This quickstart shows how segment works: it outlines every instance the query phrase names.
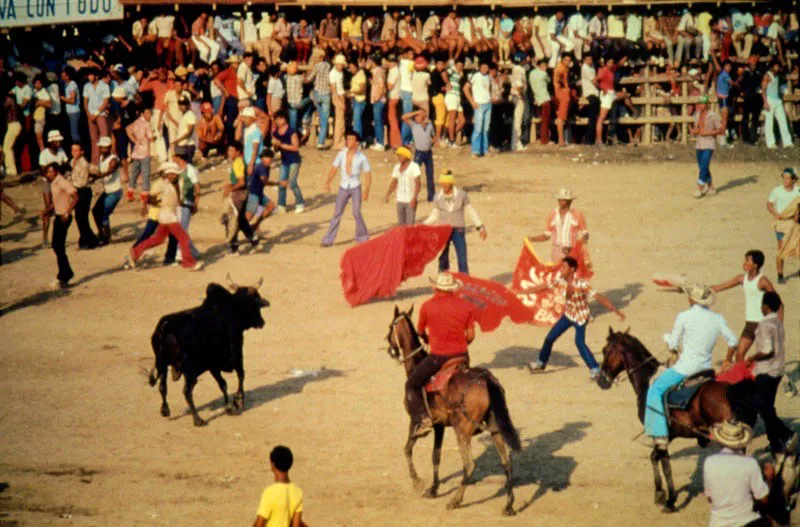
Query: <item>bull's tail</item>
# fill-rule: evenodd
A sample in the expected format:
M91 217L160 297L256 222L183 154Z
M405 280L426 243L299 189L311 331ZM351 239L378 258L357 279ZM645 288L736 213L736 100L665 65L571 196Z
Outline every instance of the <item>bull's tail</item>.
M500 432L507 445L514 451L519 451L521 448L521 442L517 431L513 424L508 410L503 387L495 377L490 374L487 379L487 386L490 398L490 407Z
M151 337L151 344L155 357L155 363L153 368L144 372L148 379L150 385L155 386L160 378L166 374L169 366L176 354L178 347L174 336L168 327L169 323L168 317L164 317L159 322L154 332ZM174 363L172 370L176 370ZM173 371L173 375L178 372Z

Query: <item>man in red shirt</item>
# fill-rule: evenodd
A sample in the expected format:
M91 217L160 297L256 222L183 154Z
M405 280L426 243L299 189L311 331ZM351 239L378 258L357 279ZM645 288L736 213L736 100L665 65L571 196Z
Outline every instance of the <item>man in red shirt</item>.
M238 102L238 85L237 70L239 65L240 59L237 55L231 55L226 61L230 66L222 71L213 81L223 94L223 110L226 142L229 144L235 140L235 122L238 116L239 111Z
M556 126L558 133L558 144L561 148L565 146L564 135L564 129L569 117L569 110L571 102L571 94L568 79L568 73L572 63L572 59L570 55L564 55L558 65L555 69L553 75L555 98L557 102Z
M600 69L595 77L594 82L600 92L600 112L596 123L595 140L595 145L600 145L604 143L602 134L603 124L611 109L616 99L615 82L615 74L617 67L614 57L608 57L605 62L605 65Z
M411 437L422 437L432 430L432 422L425 409L423 389L428 380L440 370L446 362L457 357L467 357L469 344L474 340L475 309L472 304L454 294L462 285L448 273L440 273L433 285L435 291L434 296L423 304L419 314L418 332L423 340L429 343L430 353L413 369L406 382L406 404L414 429Z

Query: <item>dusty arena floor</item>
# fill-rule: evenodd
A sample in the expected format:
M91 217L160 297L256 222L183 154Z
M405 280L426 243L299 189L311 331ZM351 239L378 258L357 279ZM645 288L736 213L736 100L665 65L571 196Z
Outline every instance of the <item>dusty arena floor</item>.
M446 502L460 480L461 463L452 432L444 437L442 498L427 501L413 493L402 453L408 423L402 404L403 371L386 356L385 337L394 306L420 305L430 294L426 275L404 283L396 298L351 309L342 296L338 261L355 234L352 218L346 214L336 247L319 248L335 199L321 189L333 153L306 150L300 181L309 203L307 214L274 216L263 224L270 242L257 254L227 256L219 223L221 168L203 173L201 208L190 229L208 267L200 274L156 266L138 271L122 271L122 259L143 223L130 203L122 203L113 217L114 244L92 252L76 251L77 230L73 223L67 250L77 277L68 292L47 290L57 270L53 251L40 249L40 225L24 222L2 229L4 266L0 267L0 439L0 525L250 525L263 487L272 481L267 458L271 447L284 443L296 452L292 478L305 491L305 519L310 526L535 525L706 525L709 505L702 495L701 461L714 449L701 450L689 440L677 440L672 449L680 515L666 517L653 503L648 449L633 438L640 432L632 389L626 383L604 393L590 381L569 334L557 343L549 372L533 377L524 367L536 354L547 330L505 322L496 332L478 335L471 349L472 363L487 365L505 386L511 415L523 438L523 450L514 459L518 516L503 519L502 471L488 437L473 441L477 483L467 490L463 509L447 512ZM435 164L452 168L488 227L489 239L482 243L473 231L468 237L471 272L477 276L509 281L525 234L540 232L558 186L571 187L589 223L596 287L626 312L631 330L654 352L663 357L661 338L687 303L684 297L657 292L648 279L656 272L684 272L696 280L716 282L740 272L744 251L759 247L767 253L766 275L774 280L775 244L765 203L784 166L798 163L797 150L770 152L739 148L717 153L712 168L719 195L701 200L693 198L695 167L691 148L662 149L540 150L471 161L466 149L442 151ZM216 384L208 374L202 377L194 396L209 427L194 429L178 383L170 383L171 420L159 416L160 397L141 373L154 364L149 338L161 315L198 304L209 281L223 282L227 273L242 283L264 278L262 293L273 305L265 311L266 328L245 334L246 410L240 417L225 416ZM393 226L396 208L382 201L391 176L392 153L368 153L374 169L374 186L363 213L372 234ZM787 303L787 354L796 379L799 347L800 277L778 288ZM719 295L717 306L738 334L743 324L743 293L736 290ZM588 344L599 356L609 325L623 327L615 317L594 305L597 318L588 330ZM26 184L8 189L32 214L41 208L37 186ZM800 398L778 397L778 413L800 429ZM431 438L417 443L416 467L430 483ZM762 452L767 442L762 429L753 449ZM718 364L725 353L721 342L714 353ZM3 206L3 225L10 223L10 210Z

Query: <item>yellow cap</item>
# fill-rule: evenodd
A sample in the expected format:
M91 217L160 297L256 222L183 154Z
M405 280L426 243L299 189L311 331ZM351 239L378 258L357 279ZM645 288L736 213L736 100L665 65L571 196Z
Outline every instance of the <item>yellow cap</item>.
M404 147L400 147L396 149L395 153L410 160L413 157L411 152L408 148Z
M454 176L450 170L446 168L440 175L438 180L439 184L454 184L455 180Z

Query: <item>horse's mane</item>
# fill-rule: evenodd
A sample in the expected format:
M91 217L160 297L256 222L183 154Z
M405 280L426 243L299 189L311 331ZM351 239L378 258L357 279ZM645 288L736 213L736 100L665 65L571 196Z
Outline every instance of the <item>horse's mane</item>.
M625 348L636 352L641 355L645 359L651 359L653 356L639 339L627 332L620 332L619 335L621 341Z
M414 347L418 347L422 344L421 339L412 320L408 312L401 312L401 314L406 321L408 325L411 335L412 339L412 343Z

